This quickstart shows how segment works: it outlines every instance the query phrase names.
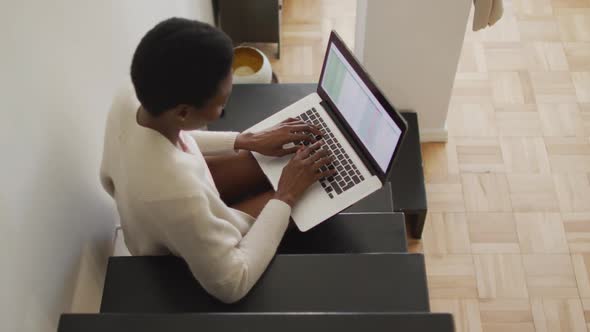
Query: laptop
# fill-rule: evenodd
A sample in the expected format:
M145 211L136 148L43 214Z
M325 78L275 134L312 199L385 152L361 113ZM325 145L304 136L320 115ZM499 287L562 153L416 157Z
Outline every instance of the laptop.
M322 179L311 186L293 208L291 217L301 232L305 232L381 188L387 180L392 169L392 165L407 130L407 124L405 120L386 99L335 31L332 30L326 52L317 91L307 96L251 127L246 131L259 131L275 125L291 117L316 125L323 133L324 147L336 159L326 168L335 168L338 174ZM276 190L283 168L293 156L271 157L253 153L262 170Z

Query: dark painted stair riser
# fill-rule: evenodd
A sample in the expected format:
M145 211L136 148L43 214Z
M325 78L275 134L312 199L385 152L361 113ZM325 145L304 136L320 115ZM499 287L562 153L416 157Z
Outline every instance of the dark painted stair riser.
M307 313L271 314L266 313L246 314L230 314L208 313L206 314L65 314L60 318L58 332L127 332L131 331L154 332L188 332L203 331L212 332L245 331L268 332L324 332L328 331L349 332L388 332L401 331L424 332L454 332L453 320L450 314L416 313L341 313L332 314L318 313L313 314Z
M182 259L173 256L153 257L112 257L109 261L102 300L101 313L170 313L193 312L429 312L429 304L423 255L417 254L392 253L383 254L277 255L261 278L245 298L235 304L224 304L207 294L195 279Z

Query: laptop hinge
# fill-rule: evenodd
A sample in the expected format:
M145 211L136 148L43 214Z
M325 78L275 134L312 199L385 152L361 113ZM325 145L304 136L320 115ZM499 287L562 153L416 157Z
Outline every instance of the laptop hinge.
M332 109L326 101L322 100L320 104L326 111L326 112L332 119L341 132L355 151L364 164L372 175L378 175L375 167L365 155L363 149L361 149L356 141L348 132L346 128L342 125L341 120L337 117Z

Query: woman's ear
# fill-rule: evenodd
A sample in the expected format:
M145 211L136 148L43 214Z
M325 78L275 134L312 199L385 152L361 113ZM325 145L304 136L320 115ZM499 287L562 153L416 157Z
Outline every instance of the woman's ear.
M204 125L207 121L202 116L200 110L193 106L184 104L177 106L175 113L175 117L177 126L183 130L193 130L198 128Z
M191 119L190 114L191 116L191 111L192 107L188 105L183 104L177 106L175 112L174 110L175 119L179 127L183 128L188 125L190 125Z
M187 119L189 115L189 109L188 105L181 105L176 113L178 118L181 122L185 122Z

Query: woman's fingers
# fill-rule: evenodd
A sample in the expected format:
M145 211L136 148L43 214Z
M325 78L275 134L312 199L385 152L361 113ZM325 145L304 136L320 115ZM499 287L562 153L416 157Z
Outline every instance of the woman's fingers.
M298 151L298 155L301 160L305 160L312 155L312 153L319 149L324 143L320 140L306 147L299 152Z
M316 126L306 123L302 123L304 124L291 124L287 127L289 127L289 131L293 133L304 132L311 133L317 136L321 136L323 135L321 131Z
M314 164L321 160L321 159L326 157L330 154L329 153L327 150L321 149L317 151L316 152L316 153L312 155L309 159L310 163Z
M299 122L303 122L302 120L290 117L291 118L288 118L282 121L281 123L285 124L288 123Z
M288 148L284 148L280 151L278 156L284 156L290 154L295 153L303 147L302 145L295 145L295 146Z
M300 133L291 133L287 138L283 144L292 143L297 143L302 141L312 143L316 142L316 139L308 134Z
M318 159L313 165L316 170L333 162L334 161L334 157L325 155L325 156Z
M316 180L320 180L320 179L336 175L337 173L337 171L333 169L332 170L328 170L323 172L318 172L315 177L316 177Z

